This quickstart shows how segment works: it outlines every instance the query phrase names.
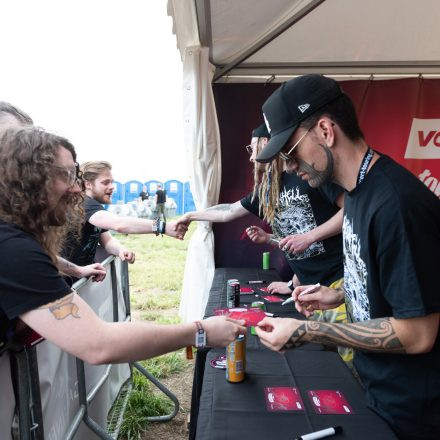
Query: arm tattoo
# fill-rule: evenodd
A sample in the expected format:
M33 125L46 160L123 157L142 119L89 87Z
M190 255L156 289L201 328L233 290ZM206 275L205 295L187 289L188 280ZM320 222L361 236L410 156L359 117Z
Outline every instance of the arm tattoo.
M230 211L231 209L232 204L219 204L214 206L206 208L205 211Z
M61 299L47 304L38 308L43 309L48 309L54 315L55 319L60 320L64 319L70 315L76 318L80 318L78 306L73 302L74 292L71 293L71 294Z
M397 336L389 318L380 318L361 322L341 324L320 322L316 321L306 321L297 328L286 345L286 348L299 345L304 339L308 341L321 343L326 345L351 347L358 350L365 351L391 353L406 353L405 349Z

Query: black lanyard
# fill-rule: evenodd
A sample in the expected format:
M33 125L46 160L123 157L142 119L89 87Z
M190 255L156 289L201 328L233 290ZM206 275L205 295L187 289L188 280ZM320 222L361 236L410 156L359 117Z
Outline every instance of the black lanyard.
M360 185L366 176L367 170L373 157L374 153L374 151L369 147L367 151L364 156L363 160L359 169L359 172L357 178L357 185Z

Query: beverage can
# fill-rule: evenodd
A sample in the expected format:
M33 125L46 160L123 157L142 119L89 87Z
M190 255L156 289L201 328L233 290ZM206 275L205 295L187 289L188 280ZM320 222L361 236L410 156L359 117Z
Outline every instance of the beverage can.
M226 378L229 382L233 383L237 383L241 382L245 379L246 347L245 335L240 335L232 342L228 346L226 352Z
M240 304L240 285L238 279L229 279L227 282L227 307L229 308L238 307Z

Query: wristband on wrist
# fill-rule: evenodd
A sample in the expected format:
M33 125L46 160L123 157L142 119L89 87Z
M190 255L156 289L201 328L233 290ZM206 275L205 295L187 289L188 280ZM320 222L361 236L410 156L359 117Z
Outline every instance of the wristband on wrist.
M289 288L292 292L294 289L293 280L290 280L287 284L287 288Z
M194 323L195 323L197 328L197 332L195 334L195 347L198 348L205 348L206 346L206 333L200 321L195 321Z
M160 225L159 230L162 235L162 237L165 232L166 226L166 222L164 221L160 221Z
M160 218L157 218L157 219L153 221L152 228L152 232L154 232L156 236L158 236L160 232Z

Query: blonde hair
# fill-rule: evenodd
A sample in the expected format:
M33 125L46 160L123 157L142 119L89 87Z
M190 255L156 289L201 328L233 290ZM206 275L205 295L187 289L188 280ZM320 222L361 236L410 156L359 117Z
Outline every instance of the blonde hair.
M99 175L104 171L109 170L113 169L110 163L106 161L88 161L81 164L80 169L82 173L82 177L84 181L94 182Z
M262 215L264 220L270 224L273 222L275 213L278 208L279 200L279 194L281 174L284 166L282 159L277 157L266 165L260 183L259 178L260 174L258 170L259 167L258 163L255 163L254 170L254 187L253 189L252 202L257 195L259 199L259 214ZM256 147L257 150L256 155L263 149L263 138L259 138Z

